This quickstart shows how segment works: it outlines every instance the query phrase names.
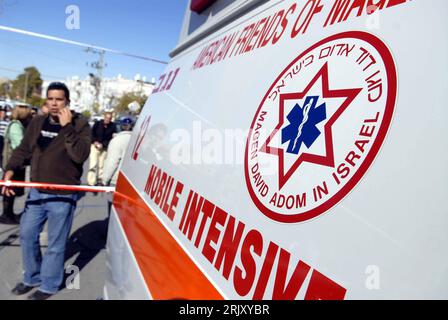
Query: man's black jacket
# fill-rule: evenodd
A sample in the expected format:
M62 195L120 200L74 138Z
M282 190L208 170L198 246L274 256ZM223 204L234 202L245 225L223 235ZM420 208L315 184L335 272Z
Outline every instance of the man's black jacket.
M80 184L80 180L83 172L83 164L88 158L90 153L91 137L90 127L87 121L82 115L75 113L71 123L60 129L58 136L43 151L39 146L37 142L41 132L44 123L49 116L37 116L32 120L28 126L21 144L14 150L10 159L5 169L15 171L23 167L31 160L31 181L36 182L76 185ZM55 194L66 194L73 193L70 191L41 190L44 192Z
M109 123L107 127L104 126L104 120L101 120L94 123L92 130L92 143L97 142L101 143L102 144L104 149L107 149L108 145L110 141L113 137L113 134L117 132L116 126L114 122Z

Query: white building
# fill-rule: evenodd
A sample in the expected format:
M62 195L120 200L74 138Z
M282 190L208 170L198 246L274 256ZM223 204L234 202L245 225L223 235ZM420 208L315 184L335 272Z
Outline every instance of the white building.
M104 110L112 108L115 103L119 100L124 93L141 92L148 97L151 94L154 87L154 81L147 82L145 77L142 78L138 73L133 80L123 78L121 75L111 78L103 78L99 95L99 100L100 110ZM64 81L70 91L71 108L79 112L85 111L87 110L92 112L96 97L96 92L95 88L92 84L91 77L87 77L81 80L77 75ZM42 85L42 96L45 97L47 88L51 81L45 81Z

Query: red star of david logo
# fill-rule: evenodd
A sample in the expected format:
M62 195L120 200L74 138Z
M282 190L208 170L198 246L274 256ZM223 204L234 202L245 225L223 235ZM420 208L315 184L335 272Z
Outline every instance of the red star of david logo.
M262 152L278 156L279 178L278 176L279 190L283 187L302 163L307 162L330 167L335 167L332 128L333 124L338 120L341 115L354 100L362 90L362 88L337 90L332 90L329 88L328 63L325 64L314 77L304 90L301 92L288 93L280 94L279 101L279 122L260 149L261 153ZM337 108L337 109L324 125L325 155L321 155L304 152L301 153L290 168L285 173L284 158L285 158L284 149L274 147L269 145L271 141L274 137L284 125L284 117L285 101L290 100L298 101L305 98L309 92L317 82L321 80L322 94L323 99L334 98L345 98L341 104Z

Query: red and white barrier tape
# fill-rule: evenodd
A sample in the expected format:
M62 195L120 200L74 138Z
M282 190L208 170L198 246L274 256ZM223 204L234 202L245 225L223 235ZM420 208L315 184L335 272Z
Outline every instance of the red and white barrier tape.
M103 193L115 192L115 187L105 186L99 186L77 185L70 185L58 184L35 182L14 181L10 180L0 180L0 186L13 187L35 188L53 190L79 191L90 192L105 192Z

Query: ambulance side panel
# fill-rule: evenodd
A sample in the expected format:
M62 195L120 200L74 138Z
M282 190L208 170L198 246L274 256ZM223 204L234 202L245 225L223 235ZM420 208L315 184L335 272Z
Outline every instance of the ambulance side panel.
M448 211L445 201L448 197L448 155L447 130L448 72L447 2L443 0L412 1L400 0L377 1L377 8L366 8L371 1L285 1L267 1L201 39L182 47L190 38L183 39L139 117L120 174L108 242L109 265L107 289L112 298L204 299L448 299Z

